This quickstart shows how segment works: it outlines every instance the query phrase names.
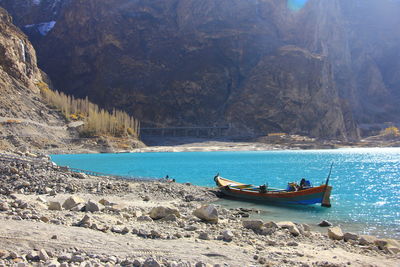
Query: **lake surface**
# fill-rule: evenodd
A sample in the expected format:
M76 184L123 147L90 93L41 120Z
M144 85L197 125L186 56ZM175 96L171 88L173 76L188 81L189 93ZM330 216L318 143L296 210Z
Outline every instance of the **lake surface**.
M330 180L333 189L331 198L332 208L323 208L317 205L288 207L230 200L220 200L219 204L229 207L245 207L258 208L263 211L259 216L266 220L289 220L308 223L314 225L324 218L342 226L344 230L361 233L400 238L400 148L362 148L355 149L289 151L201 152L193 152L105 154L53 155L52 160L58 164L78 168L113 174L140 177L164 177L168 175L180 183L188 182L202 186L214 186L213 176L218 172L223 177L257 185L266 183L273 187L286 188L287 182L298 181L304 177L312 181L313 185L319 185L325 182L332 162L334 163Z

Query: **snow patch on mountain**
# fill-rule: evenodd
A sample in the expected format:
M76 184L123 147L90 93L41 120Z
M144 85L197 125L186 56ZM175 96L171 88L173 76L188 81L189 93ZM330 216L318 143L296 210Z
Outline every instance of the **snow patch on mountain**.
M36 28L42 36L45 36L52 30L56 23L56 21L51 21L49 22L45 22L37 24L35 24L25 25L24 27L28 29L29 28Z

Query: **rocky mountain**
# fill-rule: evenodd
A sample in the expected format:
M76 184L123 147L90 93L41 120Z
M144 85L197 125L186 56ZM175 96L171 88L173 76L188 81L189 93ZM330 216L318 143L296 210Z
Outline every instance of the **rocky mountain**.
M85 96L107 108L121 108L136 116L146 125L232 125L231 134L262 134L279 131L328 138L352 139L358 137L356 123L369 123L393 121L400 115L399 100L399 63L400 32L395 27L399 24L400 2L385 0L333 0L329 1L309 0L303 5L292 1L270 0L204 0L134 0L0 0L0 4L10 11L16 20L16 24L29 34L38 52L40 66L50 75L55 87L78 96Z
M42 74L37 66L36 57L36 53L28 39L28 37L12 24L12 20L5 10L0 7L0 120L0 150L5 149L7 150L17 148L21 150L23 148L44 148L51 145L57 146L62 143L62 139L70 138L70 134L66 129L65 122L58 112L51 110L42 102L37 84L43 81Z

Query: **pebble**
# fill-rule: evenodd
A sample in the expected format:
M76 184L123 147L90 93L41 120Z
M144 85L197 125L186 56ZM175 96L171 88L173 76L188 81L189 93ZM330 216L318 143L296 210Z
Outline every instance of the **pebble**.
M234 236L234 234L229 230L225 230L222 232L223 240L227 242L231 242L233 240Z

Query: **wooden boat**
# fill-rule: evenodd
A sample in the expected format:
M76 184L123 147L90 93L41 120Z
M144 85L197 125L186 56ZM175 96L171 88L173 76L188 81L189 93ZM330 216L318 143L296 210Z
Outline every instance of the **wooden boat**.
M281 189L270 188L265 186L256 186L249 184L245 184L223 178L218 174L213 178L222 193L228 196L252 200L289 204L301 204L305 205L321 203L321 206L326 207L331 207L330 198L332 187L328 185L329 177L324 185L313 187L311 186L303 188Z

